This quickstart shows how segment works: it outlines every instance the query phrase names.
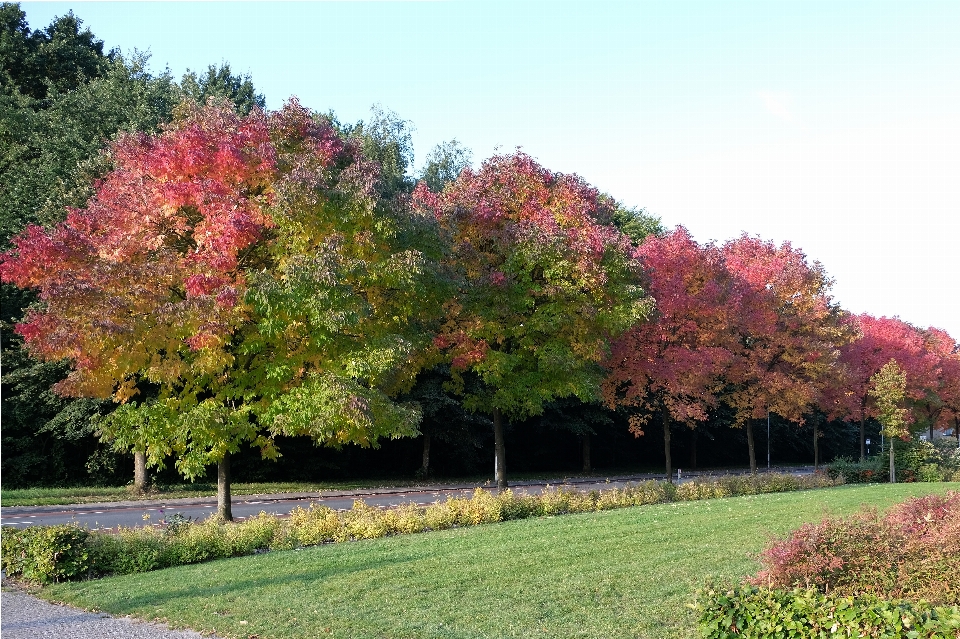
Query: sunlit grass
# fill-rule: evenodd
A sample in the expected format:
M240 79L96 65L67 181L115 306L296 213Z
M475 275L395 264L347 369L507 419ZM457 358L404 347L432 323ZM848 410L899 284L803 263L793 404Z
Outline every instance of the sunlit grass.
M883 509L910 496L946 491L957 484L902 484L859 486L639 507L599 513L536 519L259 555L95 581L51 586L43 590L43 596L113 613L168 620L172 624L234 637L287 638L325 637L444 638L507 637L695 637L695 620L687 606L697 588L710 578L738 579L757 570L756 555L772 535L781 536L805 522L818 520L826 514L850 514L866 503Z

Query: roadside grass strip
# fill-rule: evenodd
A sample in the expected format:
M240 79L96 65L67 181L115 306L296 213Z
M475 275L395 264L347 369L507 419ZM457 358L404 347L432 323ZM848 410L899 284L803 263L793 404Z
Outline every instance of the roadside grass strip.
M558 517L543 517L413 535L403 535L248 556L145 573L47 586L39 592L42 597L91 609L161 621L227 637L294 639L319 637L438 638L525 637L696 638L696 614L689 607L697 590L710 580L737 581L758 569L757 553L772 539L822 517L852 514L864 504L883 509L912 496L946 492L957 484L897 484L848 486L806 491L669 503Z

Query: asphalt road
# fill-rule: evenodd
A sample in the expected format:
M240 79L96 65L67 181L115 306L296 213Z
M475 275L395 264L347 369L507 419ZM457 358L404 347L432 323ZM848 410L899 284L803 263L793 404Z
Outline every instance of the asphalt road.
M159 524L176 513L198 520L207 519L216 509L216 498L188 498L178 499L55 506L7 507L0 509L0 525L19 527L60 524L73 522L91 529L113 529L117 527L139 527ZM238 520L265 512L283 516L298 507L306 508L315 503L339 510L350 509L357 498L372 506L389 508L408 503L425 505L454 496L467 496L473 492L475 486L457 485L413 488L387 488L376 490L339 491L234 497L232 505L233 517ZM584 491L609 489L652 479L663 479L664 475L634 475L609 478L585 478L511 483L513 492L533 494L541 492L548 487L562 486ZM774 469L799 474L810 474L814 469L806 468ZM711 474L707 472L683 473L681 481ZM747 471L723 471L727 474Z

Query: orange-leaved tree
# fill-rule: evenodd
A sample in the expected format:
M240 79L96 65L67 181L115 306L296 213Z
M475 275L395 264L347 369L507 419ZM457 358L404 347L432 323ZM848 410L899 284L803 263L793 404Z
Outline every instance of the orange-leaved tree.
M323 444L375 444L378 437L416 433L417 409L395 404L387 396L412 379L430 313L442 290L429 254L437 251L436 221L384 203L377 197L378 165L366 160L357 145L341 139L330 122L292 101L276 112L238 115L227 104L182 105L178 119L158 136L132 134L120 138L110 149L113 166L84 208L71 210L64 222L52 228L28 227L2 259L2 281L38 290L41 302L18 327L32 353L45 360L69 359L74 370L56 389L65 395L111 397L121 405L100 425L103 435L121 449L143 451L154 466L173 456L179 472L194 478L212 464L218 464L219 513L230 519L229 460L244 442L259 448L265 457L277 457L276 435L306 435Z

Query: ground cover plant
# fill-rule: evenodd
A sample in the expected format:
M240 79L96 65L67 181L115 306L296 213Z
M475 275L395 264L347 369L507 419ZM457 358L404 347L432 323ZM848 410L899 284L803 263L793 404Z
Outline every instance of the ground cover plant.
M230 637L455 637L697 637L696 614L687 606L706 579L738 580L758 570L757 555L772 536L783 536L803 523L820 520L825 513L852 515L864 502L883 509L910 496L947 492L943 484L900 484L839 487L831 489L673 503L559 517L543 517L497 524L263 554L148 573L51 585L40 592L46 598L118 614L129 614Z

